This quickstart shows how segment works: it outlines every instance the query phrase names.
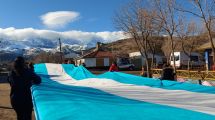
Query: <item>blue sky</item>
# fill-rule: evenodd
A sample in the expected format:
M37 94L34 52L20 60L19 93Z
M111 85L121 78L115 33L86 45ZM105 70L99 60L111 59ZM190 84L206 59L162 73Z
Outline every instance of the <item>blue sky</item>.
M21 42L26 41L43 40L55 41L60 38L64 41L66 41L66 43L84 45L99 42L105 43L127 38L130 37L125 35L122 31L115 29L113 22L113 18L116 11L118 11L121 7L134 0L0 0L0 41L4 42L10 42L13 44L15 40Z
M89 45L93 46L97 42L101 42L105 43L127 38L122 31L115 29L113 22L113 18L116 11L121 7L122 7L132 0L0 0L0 40L2 44L6 44L5 48L0 48L4 50L4 49L8 50L16 47L21 45L22 49L31 47L31 45L38 44L38 47L48 42L46 41L54 42L61 38L63 42L63 44L88 46ZM12 47L8 46L11 45Z
M124 5L130 1L131 0L1 0L0 3L0 28L4 28L13 27L17 29L27 28L42 29L49 29L59 31L77 30L82 31L92 32L113 31L117 31L114 27L112 19L114 15L114 11L115 11L120 7ZM43 24L42 19L41 21L41 16L49 12L55 12L58 11L71 11L79 13L78 19L72 22L70 22L62 27L58 28L50 28Z

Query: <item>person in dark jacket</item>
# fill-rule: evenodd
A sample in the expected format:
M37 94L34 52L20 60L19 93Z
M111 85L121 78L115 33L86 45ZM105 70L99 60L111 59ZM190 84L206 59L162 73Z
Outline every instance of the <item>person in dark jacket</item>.
M31 61L28 65L28 67L33 73L34 71L34 65Z
M81 64L83 65L81 66L86 67L86 64L84 63Z
M41 78L35 74L32 70L28 69L25 65L25 61L23 57L17 57L14 62L13 66L13 70L9 73L8 80L10 84L11 88L10 98L11 100L11 104L17 115L17 120L31 120L32 116L32 111L33 107L31 93L30 87L31 89L32 84L40 84L41 82Z
M172 68L173 67L168 64L165 64L163 68L161 78L159 79L163 80L167 80L176 81L176 74L174 73L174 69Z

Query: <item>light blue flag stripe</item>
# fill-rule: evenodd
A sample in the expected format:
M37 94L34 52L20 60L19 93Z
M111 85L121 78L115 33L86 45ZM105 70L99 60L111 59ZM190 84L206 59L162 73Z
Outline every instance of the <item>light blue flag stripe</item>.
M119 95L128 98L155 103L160 104L166 105L170 105L176 107L184 108L186 109L198 111L206 113L214 114L214 111L213 113L215 107L214 102L215 104L215 98L214 94L209 95L207 90L214 92L212 87L203 86L199 85L196 85L198 87L194 87L191 85L195 85L196 84L191 84L187 83L186 85L190 85L190 89L189 87L185 88L186 92L179 88L173 86L177 85L180 87L181 83L179 84L178 82L166 81L166 83L172 83L170 86L161 85L158 87L153 87L149 86L152 88L144 87L137 87L140 86L147 86L143 84L139 85L137 84L133 84L139 86L134 87L126 85L131 83L132 82L136 82L131 78L138 78L136 79L139 83L143 82L147 83L149 85L153 83L155 80L156 82L159 80L156 80L148 78L148 81L144 78L127 74L121 73L125 75L123 76L124 75L119 76L118 74L122 74L118 72L108 72L116 74L115 76L113 75L108 75L111 77L110 81L108 83L103 81L100 85L104 86L103 88L90 85L86 85L88 86L92 86L91 87L103 90L112 94ZM117 83L118 88L113 87L111 85L109 89L103 85L108 84L113 84L111 83L111 79L118 79L127 82L126 84L120 84ZM104 79L89 81L89 79L81 79L87 83L92 83L96 85L96 83L101 83ZM159 88L157 89L151 89L153 88ZM136 92L133 92L135 88ZM160 99L156 99L157 96ZM141 94L141 91L145 91L143 92ZM204 93L205 94L200 94L200 93ZM164 87L165 89L161 88ZM170 87L167 89L165 88ZM115 90L110 90L113 89ZM184 101L186 102L181 102Z
M32 89L33 101L34 103L37 120L46 120L48 119L55 120L59 119L68 120L74 119L79 120L113 120L117 119L134 120L141 120L139 119L150 120L154 119L163 120L168 119L173 120L190 119L194 119L198 120L202 119L207 120L211 120L215 119L215 116L203 113L193 111L179 108L162 105L155 104L136 100L129 99L114 95L108 93L100 90L87 87L74 86L70 85L64 85L50 79L46 68L44 64L35 65L35 70L42 78L43 83L39 86L33 86ZM64 69L71 69L67 65L63 65ZM83 72L78 72L78 74L86 74ZM85 77L89 77L91 75L84 75ZM72 69L77 69L76 67Z
M128 84L141 85L160 88L164 89L177 90L179 90L177 89L183 90L195 92L206 93L215 94L215 87L201 86L203 85L194 84L183 82L170 81L166 80L161 81L157 79L148 78L144 77L137 76L119 72L107 72L103 74L99 75L94 75L87 70L87 69L82 66L76 67L76 69L73 69L73 67L68 67L71 66L67 64L63 66L63 67L66 73L77 80L80 80L88 78L105 78L115 80L119 82ZM67 66L67 68L64 67Z
M93 74L84 67L83 66L75 67L73 66L75 65L69 64L63 64L62 67L64 68L65 72L71 76L75 79L77 80L81 80L87 78L94 78L97 76Z

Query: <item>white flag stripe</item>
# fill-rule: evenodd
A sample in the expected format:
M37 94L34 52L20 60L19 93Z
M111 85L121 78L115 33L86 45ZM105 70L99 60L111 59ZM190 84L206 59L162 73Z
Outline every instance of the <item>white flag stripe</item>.
M82 86L94 88L119 96L131 99L139 100L141 101L159 104L166 105L174 107L182 108L200 112L211 114L215 115L215 94L200 93L182 90L169 90L165 89L146 86L141 86L130 84L126 84L115 81L116 80L97 78L91 78L80 80L76 80L69 76L63 69L61 65L55 64L46 64L47 69L50 76L52 75L55 77L50 77L51 79L56 81L62 84L78 86ZM56 74L57 76L54 75Z

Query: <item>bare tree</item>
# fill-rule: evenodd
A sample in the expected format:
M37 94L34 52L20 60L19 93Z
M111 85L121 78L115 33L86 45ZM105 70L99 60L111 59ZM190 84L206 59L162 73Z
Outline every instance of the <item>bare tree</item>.
M212 35L212 30L215 17L215 0L190 0L186 3L185 1L185 4L187 4L190 6L185 8L185 7L181 5L182 6L177 7L178 10L184 12L189 13L194 16L200 19L204 24L207 32L208 40L210 41L212 50L212 53L214 57L213 58L213 63L215 63L215 46L213 42Z
M52 53L42 52L40 53L34 57L32 62L37 63L61 63L61 58L60 60L61 55L60 57L61 54L59 52L57 53Z
M149 45L150 37L154 32L155 29L153 28L155 27L154 22L154 17L156 16L156 12L151 10L152 9L146 8L146 7L142 0L136 0L120 10L115 16L114 22L117 28L125 32L125 34L130 35L135 41L141 54L145 59L147 70L147 76L150 76L151 67L149 61Z
M157 12L158 13L157 16L159 22L157 23L161 24L162 22L162 26L163 32L162 34L166 34L169 42L166 43L170 43L169 45L171 49L171 55L174 56L175 46L175 42L174 37L175 34L179 23L177 18L179 15L177 11L175 10L176 2L175 0L152 0L153 2L154 8ZM174 57L173 58L174 64L174 69L176 72L175 63L175 57Z
M160 36L160 34L162 30L162 24L163 26L162 22L156 20L157 18L157 14L155 10L154 11L154 15L152 16L153 22L154 27L153 25L153 31L149 41L148 41L150 53L152 54L152 60L151 64L152 63L151 67L155 67L155 61L156 63L155 59L156 61L155 56L156 52L159 52L157 51L161 50L162 42L163 42L163 38L164 37ZM158 49L159 46L159 50Z
M167 64L171 64L169 63L170 61L171 52L172 52L170 44L171 44L169 40L168 39L164 39L163 42L162 47L161 48L165 56Z
M199 40L197 38L200 33L200 29L199 29L194 21L192 21L187 23L181 20L180 24L177 31L177 36L180 40L182 49L185 54L186 55L187 55L189 59L188 59L187 63L188 61L187 69L190 70L190 65L192 65L191 62L192 53L195 49L196 48L200 45L199 42Z
M156 53L160 52L162 45L163 41L164 41L163 37L157 36L154 36L150 37L150 39L148 43L149 45L149 50L152 55L152 59L151 64L152 62L151 66L152 68L156 66L156 62L155 55Z

